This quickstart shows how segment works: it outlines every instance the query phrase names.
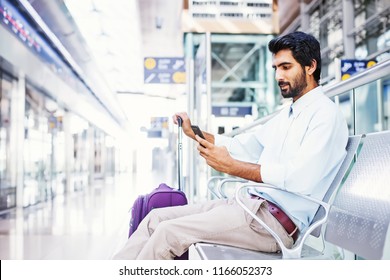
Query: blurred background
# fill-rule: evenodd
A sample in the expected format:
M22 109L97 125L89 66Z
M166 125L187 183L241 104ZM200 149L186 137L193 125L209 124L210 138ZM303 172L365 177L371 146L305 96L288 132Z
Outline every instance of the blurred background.
M267 44L273 37L297 30L311 33L320 41L322 49L322 84L345 114L351 135L389 129L390 53L390 4L388 0L196 0L0 0L0 245L0 258L8 259L106 259L125 241L128 228L128 210L138 195L149 191L162 182L177 187L177 127L172 124L171 115L184 110L201 129L230 136L244 132L259 124L285 105L276 86ZM195 203L210 198L205 185L210 176L219 174L210 168L198 157L195 143L184 138L183 187L191 202Z

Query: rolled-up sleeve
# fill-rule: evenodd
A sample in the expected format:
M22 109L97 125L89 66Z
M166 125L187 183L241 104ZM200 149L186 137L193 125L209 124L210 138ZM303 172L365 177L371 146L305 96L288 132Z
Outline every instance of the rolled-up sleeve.
M286 165L282 164L274 163L263 163L265 164L261 164L261 175L263 182L277 186L284 189L285 184L285 180L287 173L287 169Z
M221 146L225 146L228 150L231 156L236 159L247 162L257 163L260 156L263 150L263 146L260 142L258 137L261 133L262 128L261 126L256 129L256 131L240 134L233 137L228 137L221 135L215 135L215 144Z

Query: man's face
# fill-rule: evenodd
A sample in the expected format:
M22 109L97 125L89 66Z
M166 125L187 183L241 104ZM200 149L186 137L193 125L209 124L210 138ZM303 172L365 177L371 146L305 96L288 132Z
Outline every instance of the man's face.
M302 67L293 57L291 51L287 49L288 50L282 50L273 55L273 67L275 70L275 78L280 88L282 96L285 98L291 98L295 101L305 93L307 92L306 88L307 86L306 75L306 71Z

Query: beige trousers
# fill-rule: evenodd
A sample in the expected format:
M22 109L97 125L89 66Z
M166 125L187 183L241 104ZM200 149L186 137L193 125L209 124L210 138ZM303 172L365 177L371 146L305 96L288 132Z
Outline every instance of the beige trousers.
M154 209L145 217L134 234L130 237L124 247L115 255L113 259L137 259L141 260L162 259L172 259L177 256L181 256L193 244L199 242L208 242L267 252L279 251L279 247L273 237L239 206L233 198L228 200L212 200L199 204L188 205ZM265 201L248 199L244 202L261 219L270 227L278 233L287 247L291 247L293 243L292 239L269 211Z

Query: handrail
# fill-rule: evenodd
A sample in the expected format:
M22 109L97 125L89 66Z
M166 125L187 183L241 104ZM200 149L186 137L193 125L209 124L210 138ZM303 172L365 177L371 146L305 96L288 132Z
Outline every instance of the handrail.
M374 81L384 77L387 75L390 75L389 68L390 70L390 58L384 61L379 63L364 71L358 73L352 76L348 79L343 81L331 84L324 86L324 93L330 98L331 98L363 85ZM256 120L250 124L240 128L234 130L225 136L234 136L249 130L257 126L265 123L279 113L283 108L283 107L270 114L261 118Z
M326 95L331 98L338 95L346 92L355 88L382 78L387 75L390 75L390 59L388 59L371 67L364 71L358 73L352 76L347 80L325 86L324 89Z
M252 128L265 123L276 115L278 114L281 109L279 109L274 112L261 118L254 121L248 125L245 126L240 128L235 129L231 132L226 134L226 136L232 136L237 135L241 133L249 130L252 129Z

